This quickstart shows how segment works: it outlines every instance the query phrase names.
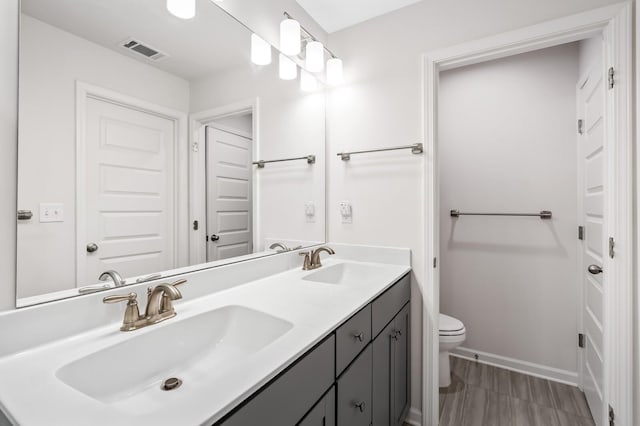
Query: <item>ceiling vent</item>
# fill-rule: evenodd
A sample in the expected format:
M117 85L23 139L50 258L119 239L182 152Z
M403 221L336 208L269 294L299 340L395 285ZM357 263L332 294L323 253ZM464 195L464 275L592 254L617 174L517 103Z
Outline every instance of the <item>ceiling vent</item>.
M120 46L137 55L141 55L148 59L153 61L157 61L168 57L167 54L147 44L132 38L128 38L120 44Z

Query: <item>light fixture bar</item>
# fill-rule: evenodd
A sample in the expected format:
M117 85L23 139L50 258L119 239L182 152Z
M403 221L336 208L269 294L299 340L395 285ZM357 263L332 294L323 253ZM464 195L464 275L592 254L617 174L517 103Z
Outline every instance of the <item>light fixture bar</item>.
M300 23L300 28L302 32L312 39L312 41L319 41L316 37L303 26ZM329 53L329 56L330 54L332 58L337 58L337 57L330 49L329 50L323 42L323 47L325 51ZM283 14L286 18L295 20L295 18L291 16L288 12L284 11Z

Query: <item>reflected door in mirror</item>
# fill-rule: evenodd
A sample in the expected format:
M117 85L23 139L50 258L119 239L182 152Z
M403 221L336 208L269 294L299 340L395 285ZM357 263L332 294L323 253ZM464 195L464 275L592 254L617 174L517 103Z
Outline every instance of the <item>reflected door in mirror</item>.
M86 154L84 165L84 180L79 169L79 182L85 182L85 189L79 193L79 207L85 206L85 214L79 216L78 227L79 247L97 245L97 250L78 250L78 276L81 283L96 282L103 271L113 269L125 277L141 275L172 268L175 262L174 243L174 153L176 141L174 122L167 118L126 105L116 104L103 99L88 98L86 102L84 147Z
M253 206L252 199L252 139L247 137L213 127L208 126L206 130L206 146L207 200L207 262L250 254L253 250L252 213Z

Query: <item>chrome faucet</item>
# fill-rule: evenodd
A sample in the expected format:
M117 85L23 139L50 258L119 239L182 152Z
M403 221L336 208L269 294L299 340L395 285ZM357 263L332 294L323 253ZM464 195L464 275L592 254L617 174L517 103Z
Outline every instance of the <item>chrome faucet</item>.
M302 270L311 270L316 269L322 266L320 256L320 252L325 252L331 255L335 254L334 250L329 247L323 246L309 252L300 252L299 255L304 257L303 265Z
M130 331L138 329L161 322L175 316L176 312L172 304L173 300L181 299L182 295L176 287L187 282L183 279L170 284L167 283L161 284L153 288L148 288L147 296L147 304L144 315L140 315L137 300L137 295L134 291L126 295L114 295L103 298L103 303L116 303L124 301L128 301L122 325L120 329L123 331Z
M279 242L278 242L271 244L269 247L269 249L274 249L279 248L282 250L276 250L279 252L286 252L291 250L284 244Z
M113 270L107 270L100 275L99 280L102 281L107 281L110 277L114 284L115 287L119 287L125 284L125 282L117 271Z

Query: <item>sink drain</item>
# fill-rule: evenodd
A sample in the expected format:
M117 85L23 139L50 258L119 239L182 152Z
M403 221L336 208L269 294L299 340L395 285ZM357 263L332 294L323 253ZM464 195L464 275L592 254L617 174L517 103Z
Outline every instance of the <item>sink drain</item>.
M178 378L172 377L173 378L166 379L161 386L162 391L163 390L168 391L176 389L181 386L182 382L182 380Z

